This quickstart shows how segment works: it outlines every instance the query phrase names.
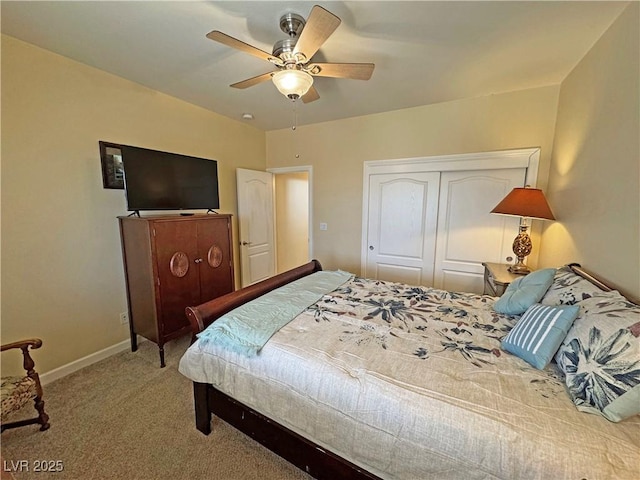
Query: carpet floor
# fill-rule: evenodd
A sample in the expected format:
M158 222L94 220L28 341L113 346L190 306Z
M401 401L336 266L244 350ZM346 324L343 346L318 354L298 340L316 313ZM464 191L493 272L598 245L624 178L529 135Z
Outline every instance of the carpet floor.
M153 479L306 480L311 478L259 444L215 417L212 432L208 437L195 429L192 387L190 380L180 374L176 368L180 358L188 346L189 338L182 338L165 345L166 367L160 369L157 346L151 342L142 342L137 352L125 351L44 386L45 408L50 417L51 428L41 433L36 424L2 432L2 470L12 470L16 479L80 479L84 480ZM37 466L52 466L55 472L35 472Z

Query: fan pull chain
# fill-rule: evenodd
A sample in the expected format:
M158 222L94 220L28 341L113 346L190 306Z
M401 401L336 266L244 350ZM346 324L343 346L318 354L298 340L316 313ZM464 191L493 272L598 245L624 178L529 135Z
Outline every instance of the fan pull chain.
M298 152L298 135L296 135L298 119L297 106L296 98L292 100L293 106L293 113L292 138L292 142L294 153L294 158L299 158L300 156Z

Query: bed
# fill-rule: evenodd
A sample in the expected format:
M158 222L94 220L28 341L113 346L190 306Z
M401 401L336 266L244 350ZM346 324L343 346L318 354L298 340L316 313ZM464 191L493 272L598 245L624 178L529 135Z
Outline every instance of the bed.
M212 415L221 418L316 478L422 478L564 478L568 479L637 478L640 470L640 417L635 414L640 378L640 308L574 264L553 271L551 285L534 304L576 310L577 316L565 329L552 361L542 369L503 349L505 340L524 315L497 313L495 297L440 290L361 278L344 272L324 272L316 260L298 268L187 310L195 340L180 361L179 371L193 381L196 428L210 434ZM261 346L215 340L220 332L232 337L238 334L233 324L246 324L239 312L243 310L249 320L264 317L267 324L280 315L289 316ZM596 349L608 349L598 360L613 379L607 382L587 365ZM287 311L266 301L272 296L280 306L289 297L299 304ZM324 292L312 283L322 276ZM310 296L294 292L314 290Z

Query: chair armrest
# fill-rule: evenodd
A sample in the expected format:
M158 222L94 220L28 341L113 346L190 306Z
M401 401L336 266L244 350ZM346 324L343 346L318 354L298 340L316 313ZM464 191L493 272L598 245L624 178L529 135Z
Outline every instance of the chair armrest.
M22 349L31 347L31 349L36 349L42 347L42 340L37 338L32 338L11 343L0 346L0 352L11 349L19 348Z
M0 347L0 352L11 349L16 349L18 348L22 350L23 358L23 367L29 377L33 378L36 382L38 386L39 395L41 395L41 389L38 375L35 371L35 363L29 353L29 347L36 349L42 347L42 340L37 338L33 338L2 345Z

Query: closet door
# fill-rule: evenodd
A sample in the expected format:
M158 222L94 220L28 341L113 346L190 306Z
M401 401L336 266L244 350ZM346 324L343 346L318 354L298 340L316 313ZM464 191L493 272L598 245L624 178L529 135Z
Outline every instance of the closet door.
M482 262L506 263L506 257L512 256L512 242L518 232L519 218L491 214L490 211L515 187L525 185L526 168L510 168L469 171L443 172L441 177L435 262L434 287L447 290L483 293L483 271Z
M378 174L369 176L369 192L366 269L364 276L371 278L402 282L415 285L432 285L433 279L434 253L437 219L439 182L440 172L422 172L420 173L400 173Z

